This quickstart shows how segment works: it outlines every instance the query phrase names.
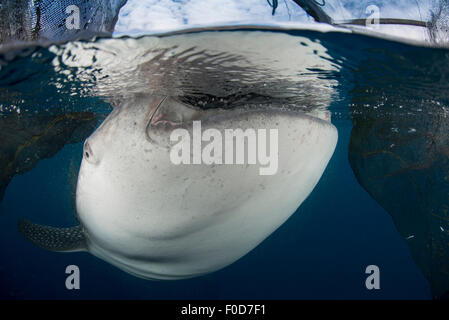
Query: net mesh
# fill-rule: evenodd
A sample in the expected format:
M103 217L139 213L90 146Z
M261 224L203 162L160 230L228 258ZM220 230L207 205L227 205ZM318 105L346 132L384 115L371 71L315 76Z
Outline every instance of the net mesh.
M15 42L42 41L58 42L94 36L100 34L111 34L117 19L120 7L123 6L126 0L60 0L56 1L50 0L2 0L0 3L0 44L10 44Z
M431 19L429 24L430 36L433 42L440 44L445 44L449 43L449 0L444 0L437 3L434 8L431 15Z

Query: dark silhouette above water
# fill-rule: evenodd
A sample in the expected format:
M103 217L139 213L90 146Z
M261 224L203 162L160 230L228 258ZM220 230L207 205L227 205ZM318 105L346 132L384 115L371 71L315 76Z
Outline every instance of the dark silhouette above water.
M52 157L68 143L75 143L83 141L87 138L94 129L98 121L98 119L94 113L88 112L73 112L54 115L42 113L34 114L36 113L20 115L14 112L6 115L0 116L0 141L2 141L0 148L0 202L2 199L6 188L13 177L17 174L22 174L34 168L41 159Z
M434 57L423 57L424 51L417 50L406 55L391 54L389 58L376 65L372 62L360 65L356 75L356 86L352 92L351 112L354 126L352 130L349 148L349 161L359 183L392 217L399 232L406 242L415 261L430 283L431 289L435 298L446 298L449 290L449 134L449 109L447 105L447 94L449 87L445 78L447 66L441 52L436 51Z

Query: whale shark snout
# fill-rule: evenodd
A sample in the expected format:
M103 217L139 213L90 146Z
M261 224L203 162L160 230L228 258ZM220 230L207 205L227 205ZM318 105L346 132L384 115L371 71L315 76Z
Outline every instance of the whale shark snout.
M79 244L71 244L70 249L87 250L94 255L134 275L148 279L182 279L213 272L230 264L249 252L287 220L307 197L319 181L334 151L337 141L337 130L330 122L301 112L264 108L243 110L203 110L190 107L173 98L156 96L123 104L114 110L102 124L85 142L76 195L77 214L85 236ZM212 130L225 136L227 130L277 130L277 171L271 175L261 175L257 165L246 163L172 163L170 153L174 143L169 138L174 129L184 129L190 136L194 135L194 121L200 121L203 132ZM38 228L26 227L22 226L22 233L39 246L40 237L31 236L31 232L40 232ZM248 159L253 142L248 137L244 159ZM223 153L228 151L222 143ZM52 246L48 244L44 247L51 250ZM238 149L234 146L234 156ZM79 228L75 231L79 238Z

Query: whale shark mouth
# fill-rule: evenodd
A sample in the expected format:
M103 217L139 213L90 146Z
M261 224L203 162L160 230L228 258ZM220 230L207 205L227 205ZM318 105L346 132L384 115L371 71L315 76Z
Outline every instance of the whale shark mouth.
M84 93L118 106L143 96L167 96L176 98L179 102L199 110L220 109L233 109L241 106L256 107L272 105L281 108L302 109L305 113L315 109L326 109L339 93L335 89L340 65L329 56L324 46L318 42L301 35L280 34L275 32L238 30L217 32L204 30L200 32L183 35L147 36L141 38L111 39L100 39L93 43L73 42L52 48L61 65L73 68L76 72ZM67 60L65 56L75 55L78 59Z
M193 121L199 121L211 125L241 117L245 117L264 114L268 116L271 114L285 114L293 117L306 115L316 119L323 120L330 123L330 112L315 110L307 113L302 110L296 110L293 108L284 107L286 108L272 107L271 103L255 103L249 100L250 104L237 104L241 100L241 96L221 98L207 96L204 100L198 97L174 97L164 96L151 103L150 110L146 118L145 132L146 138L151 142L166 147L170 144L169 140L168 133L178 128L191 128ZM194 105L186 103L185 100L194 103ZM234 98L236 102L232 101Z

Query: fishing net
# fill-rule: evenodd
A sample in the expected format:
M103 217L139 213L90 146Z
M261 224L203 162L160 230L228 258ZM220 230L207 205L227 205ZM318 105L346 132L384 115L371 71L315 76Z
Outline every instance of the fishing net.
M60 0L56 1L50 0L2 0L0 3L0 45L11 44L19 42L37 41L50 42L59 42L82 38L87 38L95 35L108 34L112 33L115 24L117 19L120 7L123 6L126 0Z
M440 44L449 43L449 0L444 0L437 4L434 8L432 12L431 19L429 24L430 36L433 42Z

